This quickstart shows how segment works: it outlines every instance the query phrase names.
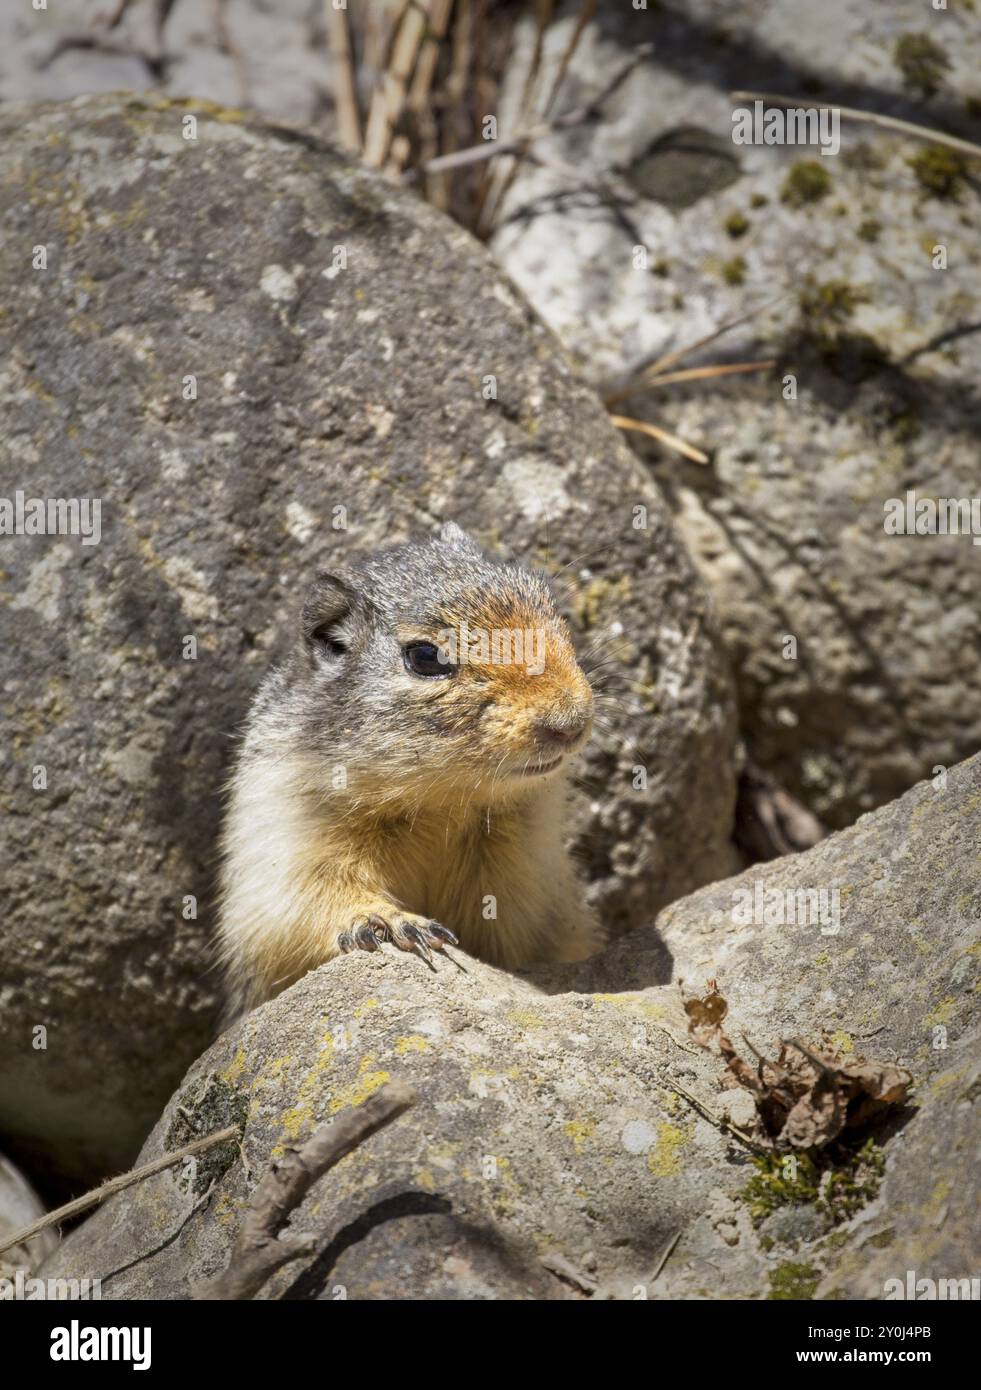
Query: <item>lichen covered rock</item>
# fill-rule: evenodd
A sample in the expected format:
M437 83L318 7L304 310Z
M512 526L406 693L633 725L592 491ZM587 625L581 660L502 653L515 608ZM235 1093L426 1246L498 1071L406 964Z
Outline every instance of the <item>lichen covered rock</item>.
M224 1267L250 1193L276 1154L399 1075L420 1093L415 1107L348 1157L314 1187L293 1218L294 1229L321 1233L317 1255L282 1269L264 1288L262 1298L367 1298L885 1297L891 1278L970 1276L977 1251L978 958L981 756L953 770L944 788L927 783L815 848L699 891L584 966L511 976L466 959L464 970L403 956L348 956L321 968L226 1033L191 1069L145 1146L144 1159L245 1117L242 1159L230 1148L212 1169L187 1166L149 1180L113 1199L68 1239L44 1270L64 1277L101 1274L106 1297L184 1298ZM746 1128L749 1120L718 1057L689 1039L677 979L689 992L715 978L728 1003L731 1034L774 1056L779 1039L830 1036L841 1054L897 1063L915 1074L914 1101L860 1138L861 1150L842 1162L828 1202L803 1171L793 1181L781 1164L756 1166L744 1145L722 1135L719 1118ZM837 907L809 920L789 920L786 902L811 889L838 892ZM752 921L756 884L771 920ZM673 957L674 984L661 984L666 953Z

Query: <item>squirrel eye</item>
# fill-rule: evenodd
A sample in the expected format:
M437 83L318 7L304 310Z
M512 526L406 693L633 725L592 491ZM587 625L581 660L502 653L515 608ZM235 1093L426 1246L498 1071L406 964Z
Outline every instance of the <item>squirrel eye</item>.
M455 666L440 660L439 649L435 644L426 642L415 642L404 647L404 659L406 667L411 673L419 676L444 678L453 674Z

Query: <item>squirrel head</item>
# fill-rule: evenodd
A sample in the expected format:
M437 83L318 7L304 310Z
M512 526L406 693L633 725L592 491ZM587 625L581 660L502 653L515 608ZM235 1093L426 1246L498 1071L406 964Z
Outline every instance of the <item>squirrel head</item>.
M300 709L306 747L321 756L330 788L337 790L336 770L343 766L347 792L358 798L415 806L432 803L488 805L521 797L564 771L587 740L592 725L593 695L544 575L492 557L454 523L446 523L435 538L381 552L355 566L319 574L303 606L301 642L292 662L290 686Z

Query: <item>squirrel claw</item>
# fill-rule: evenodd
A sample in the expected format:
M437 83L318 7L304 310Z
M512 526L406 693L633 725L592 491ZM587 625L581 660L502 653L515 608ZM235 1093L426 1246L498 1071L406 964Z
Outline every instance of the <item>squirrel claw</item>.
M389 921L375 913L357 919L350 930L340 934L337 940L338 950L345 954L357 949L377 951L383 943L387 942L404 951L419 955L433 970L433 951L443 951L445 946L458 944L457 937L452 931L433 920L422 919L414 922L403 916L395 916Z
M371 917L358 923L354 931L354 942L357 947L369 951L375 951L379 949L380 943L378 932L378 925L382 919L375 917Z

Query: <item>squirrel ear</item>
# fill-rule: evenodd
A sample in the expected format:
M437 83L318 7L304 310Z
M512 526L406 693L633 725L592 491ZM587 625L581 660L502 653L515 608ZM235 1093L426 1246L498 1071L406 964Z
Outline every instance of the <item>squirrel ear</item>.
M301 622L304 640L319 656L338 656L348 648L337 630L338 625L352 612L358 601L357 594L341 572L321 572L317 576L306 597L302 611Z
M467 533L454 522L450 521L442 525L439 532L439 539L442 543L458 549L474 552L479 552L479 546Z

